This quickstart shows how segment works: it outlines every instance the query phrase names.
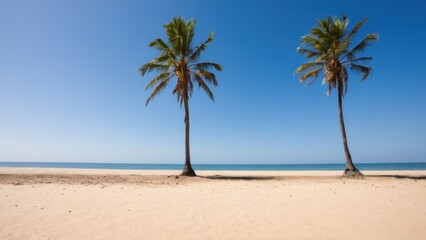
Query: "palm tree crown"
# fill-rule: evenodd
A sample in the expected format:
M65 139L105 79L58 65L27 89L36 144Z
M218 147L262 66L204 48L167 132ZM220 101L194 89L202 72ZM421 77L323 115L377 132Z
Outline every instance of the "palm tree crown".
M159 93L165 88L173 77L177 77L177 82L172 92L176 97L181 106L183 101L191 97L193 90L194 82L207 93L207 94L214 102L214 97L206 82L218 86L215 75L208 70L213 68L220 72L223 68L218 64L210 62L197 62L200 56L200 53L206 49L208 43L212 42L213 38L213 32L203 43L193 48L192 43L196 21L192 19L185 22L181 17L176 17L171 22L164 25L167 34L168 44L160 38L157 38L148 45L160 51L160 56L141 66L139 70L143 77L147 72L156 71L160 73L150 81L146 89L154 88L151 94L147 100L146 105Z
M324 75L323 84L328 84L328 89L327 94L328 96L333 88L337 88L340 95L344 96L348 88L348 67L352 70L362 73L362 82L370 75L372 68L361 64L373 59L370 57L358 57L357 55L365 50L370 43L378 39L378 35L374 33L367 34L364 39L352 48L351 47L357 33L367 20L366 18L357 23L352 30L348 31L349 20L345 15L341 19L329 17L326 19L317 20L317 26L312 29L308 35L302 37L301 41L304 46L297 48L297 52L305 56L313 61L304 64L297 68L295 74L300 75L300 81L304 82L309 79L308 85L312 84L322 72Z

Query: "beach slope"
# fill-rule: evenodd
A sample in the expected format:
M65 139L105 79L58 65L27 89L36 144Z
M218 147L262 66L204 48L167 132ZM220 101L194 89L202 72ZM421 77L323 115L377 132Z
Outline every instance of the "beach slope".
M299 171L263 172L249 171L198 171L200 178L176 177L177 171L127 171L105 170L0 168L0 239L343 239L426 239L426 171L407 171L365 172L369 176L363 179L342 179L339 171L303 172Z

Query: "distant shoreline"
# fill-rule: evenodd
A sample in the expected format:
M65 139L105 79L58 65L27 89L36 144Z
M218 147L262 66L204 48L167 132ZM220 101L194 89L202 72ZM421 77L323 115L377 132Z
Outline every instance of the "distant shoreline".
M91 176L123 176L127 177L140 176L164 176L176 176L180 174L181 170L149 170L139 169L135 170L121 169L94 169L60 168L30 168L8 167L0 167L0 175L18 175L31 177L32 176L44 176L51 175L63 176L68 175ZM203 177L219 176L240 177L245 176L258 177L289 178L309 178L313 177L326 178L339 178L342 176L343 170L335 170L305 171L301 170L295 171L246 171L240 170L236 171L228 170L197 170L197 175ZM404 170L378 171L367 170L363 171L366 177L372 176L375 177L382 176L386 177L405 176L419 176L426 177L426 170Z
M184 166L181 164L155 164L133 163L83 163L61 162L0 162L0 167L25 168L54 168L77 169L95 169L128 170L181 170ZM345 168L345 164L193 164L194 170L223 171L343 171ZM413 162L411 163L360 163L355 165L362 171L370 170L377 171L415 170L426 170L426 162Z

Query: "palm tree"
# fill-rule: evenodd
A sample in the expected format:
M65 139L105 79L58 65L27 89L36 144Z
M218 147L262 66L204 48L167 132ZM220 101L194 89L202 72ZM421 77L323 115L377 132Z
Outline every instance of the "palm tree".
M222 70L221 65L211 62L198 62L201 53L207 48L207 44L213 41L213 31L205 41L194 48L192 43L196 21L193 18L185 22L181 17L175 17L172 21L164 25L168 42L158 38L148 44L161 52L160 55L156 58L140 67L139 70L142 76L149 72L154 71L160 73L150 81L145 90L154 88L146 103L146 105L169 84L171 79L177 79L176 84L172 92L176 96L180 106L184 105L185 113L184 124L185 122L185 164L181 175L188 176L196 176L191 164L190 157L190 130L189 99L192 95L193 91L194 82L202 89L206 92L210 99L214 101L214 96L206 83L218 86L215 75L209 70L212 68L218 71Z
M344 121L342 107L342 100L348 89L348 68L354 71L362 73L362 82L370 75L372 68L363 64L373 59L370 57L359 57L358 54L363 52L370 43L378 39L378 35L374 33L367 34L362 40L352 48L352 44L357 33L367 20L366 18L357 23L354 28L349 31L348 27L349 21L345 15L340 19L336 17L318 20L316 26L306 35L301 38L302 47L297 48L297 52L305 56L312 61L304 64L297 68L295 74L300 76L299 80L303 83L311 84L316 80L319 75L324 74L323 83L328 85L327 95L329 96L333 88L336 88L338 93L338 109L341 131L346 159L346 168L343 176L362 176L362 174L354 165L348 146ZM310 82L306 82L309 78Z

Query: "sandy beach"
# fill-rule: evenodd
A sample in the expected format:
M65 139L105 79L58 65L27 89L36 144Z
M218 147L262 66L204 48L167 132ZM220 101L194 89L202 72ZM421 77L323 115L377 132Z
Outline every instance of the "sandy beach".
M122 170L43 169L29 168L0 168L0 239L343 239L426 239L426 171L364 171L368 176L362 179L340 178L342 171L197 171L199 177L175 177L180 171Z

